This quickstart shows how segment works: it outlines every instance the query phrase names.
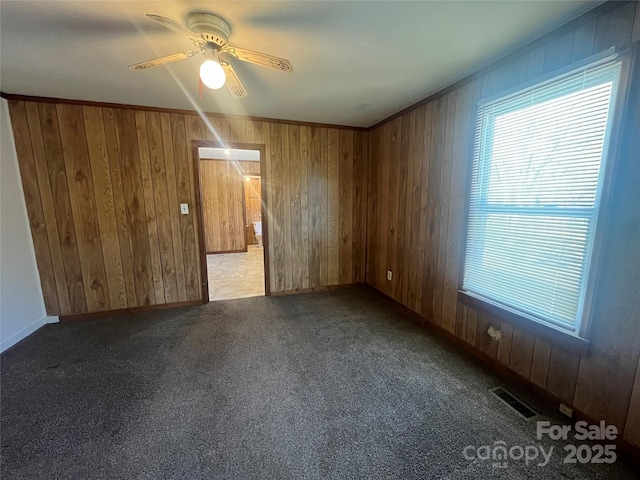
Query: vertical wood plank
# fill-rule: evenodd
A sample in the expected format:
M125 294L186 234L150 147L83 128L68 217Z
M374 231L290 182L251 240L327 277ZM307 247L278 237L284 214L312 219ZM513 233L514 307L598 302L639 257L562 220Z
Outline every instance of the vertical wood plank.
M475 340L475 345L485 354L492 358L497 358L498 342L489 336L487 332L490 326L499 331L501 327L501 322L482 312L478 312L477 317L477 322Z
M515 327L513 332L512 341L512 349L510 361L510 368L517 373L526 379L530 378L533 357L535 338L532 334L517 327Z
M575 34L574 31L570 31L556 38L546 46L543 69L543 73L549 73L570 64L572 55Z
M355 180L353 175L354 169L354 132L349 130L339 130L338 185L338 203L336 207L338 211L339 237L338 256L338 284L346 284L354 282L354 263L359 263L359 258L353 253L354 235L354 228L353 221L354 201L361 201L361 192L358 186L360 180Z
M573 400L580 360L578 356L553 345L550 357L546 388L551 393L570 405L573 404Z
M310 127L302 126L300 128L300 197L301 251L302 288L310 288L310 257L311 253L310 236L310 208L308 200L308 194L310 186L308 175L309 175L309 160L310 156L309 151L311 133Z
M228 141L233 142L242 142L245 140L244 136L246 131L244 122L246 121L242 119L230 118L228 120L229 128L229 132Z
M26 111L35 167L40 194L50 253L60 313L64 315L72 312L71 308L60 241L56 218L53 196L49 176L49 172L37 104L30 102L25 102Z
M351 246L353 259L351 276L354 283L365 282L366 260L366 245L367 202L366 193L368 186L368 174L367 170L368 156L366 149L368 142L368 133L364 132L353 132L353 141L352 178L353 185L352 196L352 233ZM346 184L341 177L341 186ZM341 270L348 268L341 266Z
M625 46L631 42L633 32L636 7L633 2L620 2L620 6L599 17L597 21L594 51L596 53L612 47L621 47Z
M194 254L196 263L196 280L197 284L202 286L204 282L202 274L199 255L201 242L205 241L200 238L199 223L199 217L201 204L196 201L200 194L196 195L196 161L200 158L196 152L197 158L193 158L193 152L191 142L193 140L205 140L207 127L204 115L186 115L185 120L186 141L188 164L188 172L190 195L193 202L193 211L190 217L193 233L195 248ZM242 232L243 239L246 243L244 228ZM201 288L200 294L201 298L205 295ZM244 123L241 128L245 129Z
M531 367L530 380L535 384L543 388L546 387L550 356L551 352L551 345L545 340L539 337L538 336L535 340L533 356Z
M403 219L404 228L403 241L404 245L402 277L402 282L400 286L399 298L402 303L412 308L413 298L409 302L409 291L414 295L413 287L410 282L411 278L411 267L415 262L418 254L419 242L412 242L412 238L411 231L414 219L412 215L414 205L419 205L419 198L415 198L415 194L414 190L415 186L416 158L415 139L420 137L420 133L416 132L417 115L419 110L417 109L410 112L408 118L408 128L404 133L407 137L408 146L407 173L406 181L404 182L405 204L403 208Z
M137 301L136 306L155 304L155 295L153 283L145 209L144 195L141 176L139 154L134 112L129 110L115 109L114 116L121 163L122 183L129 235L131 254Z
M500 329L502 334L502 337L498 343L497 358L499 362L508 367L509 368L512 350L513 327L509 324L501 321L501 325Z
M106 277L109 294L109 309L127 308L127 295L123 270L113 192L110 163L108 157L107 142L104 126L103 113L100 107L82 107L94 189L98 223L102 246Z
M379 127L368 134L369 151L369 155L367 181L367 195L368 199L367 212L366 235L366 258L365 281L373 286L377 286L378 261L378 251L380 250L377 236L378 230L378 217L380 213L378 200L379 196L378 181L380 166L381 127Z
M111 178L115 214L124 284L126 293L126 303L128 307L137 307L137 297L132 256L131 242L128 225L123 183L123 175L115 121L113 109L103 108L103 121L105 133L105 138Z
M250 120L249 120L245 122L245 127L244 125L245 130L244 135L245 141L248 143L256 143L255 138L255 122Z
M220 208L218 200L219 190L217 182L219 162L200 160L200 178L202 193L203 214L204 224L205 250L209 253L217 251L222 251L221 240L222 223L220 217Z
M283 130L279 124L273 124L269 126L270 138L270 150L271 150L269 171L270 209L271 214L270 221L270 245L273 250L271 260L273 269L272 273L274 281L272 285L272 290L277 292L285 290L286 286L285 248L284 227L283 223L284 217L283 188Z
M227 162L212 162L215 173L215 193L217 209L217 215L213 215L219 223L211 225L213 229L219 233L215 236L219 240L219 244L214 246L212 251L225 252L231 250L231 242L229 228L228 205L229 199L227 189Z
M454 137L451 155L451 172L448 189L449 199L449 208L446 241L443 292L443 306L442 310L443 326L451 332L455 331L459 273L462 259L462 240L465 234L464 229L464 217L465 207L464 202L466 191L467 166L469 162L473 105L474 84L467 84L459 90L454 113Z
M162 144L164 153L165 169L167 177L167 194L169 203L168 212L171 223L171 238L173 245L173 253L176 269L176 282L178 290L178 301L183 302L187 300L187 290L185 274L184 258L182 252L182 236L180 232L180 203L178 200L178 190L177 186L175 161L173 151L173 138L171 122L171 116L167 113L160 113L160 123L162 131ZM207 131L207 135L214 133L213 126Z
M464 341L466 337L467 324L468 314L468 310L467 306L463 303L459 301L456 310L455 335Z
M158 240L165 299L167 303L179 302L174 251L169 200L168 195L165 153L162 136L162 127L160 114L156 112L146 112L146 119L148 138L150 165L156 211Z
M243 191L243 178L242 173L235 161L226 162L226 186L228 202L228 215L229 237L230 251L246 250L246 238L244 230L244 215L242 199Z
M180 215L180 234L182 241L182 250L184 265L185 284L187 300L196 300L201 298L202 292L199 282L199 255L197 251L193 216L195 211L193 207L195 200L191 194L190 174L191 174L189 150L187 146L185 123L185 115L170 114L171 135L173 140L173 155L178 203L185 203L191 206L189 215Z
M413 214L419 216L419 228L417 232L419 245L418 256L416 264L415 277L415 300L413 306L414 311L421 313L423 312L423 299L425 272L425 267L427 251L427 239L429 224L429 208L428 201L430 192L428 189L430 182L431 158L432 128L433 102L425 106L424 114L419 111L418 123L417 128L420 128L420 119L424 116L424 132L422 135L422 153L418 160L421 173L417 178L420 182L419 186L414 188L419 190L420 200L420 206L418 211ZM421 147L419 142L416 149Z
M60 315L60 305L56 285L56 281L50 252L49 243L57 239L49 240L45 221L36 168L29 130L26 110L23 102L10 101L9 105L17 155L19 160L20 172L27 208L38 268L46 310L49 315Z
M391 148L392 122L388 122L381 128L382 139L380 147L380 153L377 179L378 201L378 209L379 213L378 222L378 227L374 233L377 237L377 248L378 252L377 257L378 271L376 281L378 287L383 291L387 289L387 279L388 262L387 255L389 215L388 208L389 201L391 161Z
M291 192L290 175L289 171L290 167L289 136L289 125L281 125L282 159L282 170L281 177L283 202L282 209L282 223L283 227L282 234L282 242L284 249L284 256L283 256L285 271L285 277L284 290L293 290L292 248L291 239L292 226L291 211L290 207L291 203Z
M307 201L309 217L308 216L309 230L309 250L308 254L309 284L310 287L316 287L322 285L321 269L322 241L322 223L320 203L322 196L322 185L323 181L321 165L321 133L319 127L309 127L307 131L309 136L308 139L309 145L308 188L308 197Z
M420 289L418 282L418 276L422 262L420 255L422 240L419 236L421 220L420 216L423 166L424 162L424 145L423 136L425 132L425 105L415 110L415 114L410 126L411 132L411 155L410 162L407 200L408 228L407 241L410 247L405 263L406 293L404 300L405 304L414 311L416 310L416 298ZM420 274L420 283L423 278Z
M300 126L294 125L290 125L288 131L289 155L289 186L290 204L289 204L291 224L289 241L291 246L291 254L290 258L291 270L291 288L296 289L303 288L304 280L303 258L302 247L302 210L301 201L302 189L301 185L302 181L302 168ZM306 258L304 262L306 265Z
M253 222L257 222L261 221L261 204L260 200L261 192L260 178L251 177L250 180L245 182L245 200L247 221L250 226ZM255 244L256 242L255 238L252 238L250 243Z
M406 232L407 216L406 205L409 188L407 188L407 184L409 177L409 171L411 139L411 113L401 116L400 126L399 151L397 151L398 177L397 209L396 245L395 268L393 286L393 295L396 300L402 301L403 293L405 286L405 278L409 273L405 274L405 259L409 256L407 252L407 236Z
M93 183L82 110L80 106L58 104L57 109L61 140L67 175L73 217L76 227L78 250L81 261L81 266L88 311L101 311L110 309L109 295L102 249L100 231L98 225Z
M597 22L594 20L578 27L575 31L575 33L571 57L571 61L575 62L588 57L592 56L595 42L596 26Z
M200 187L202 190L202 215L204 226L204 232L205 250L208 254L214 252L217 244L214 240L216 233L220 239L220 229L217 227L218 223L212 219L219 214L217 207L218 201L217 197L218 193L218 188L216 184L217 172L216 163L204 160L200 160Z
M329 268L328 253L329 249L328 242L329 237L328 230L328 196L329 192L328 183L328 129L323 127L320 130L320 162L319 164L321 173L320 192L321 196L318 199L320 203L320 224L321 228L320 241L320 285L324 286L329 284Z
M222 142L225 140L221 136L220 118L214 117L207 117L207 122L206 139L210 141L215 141Z
M441 97L433 102L431 145L427 193L427 230L424 238L425 244L425 256L422 287L423 291L422 300L422 315L438 325L440 321L440 315L436 313L436 295L437 269L440 232L439 233L441 204L440 200L441 194L440 190L443 173L443 166L446 141L447 107L447 97Z
M145 210L145 218L147 226L149 248L153 286L153 290L155 295L155 303L160 304L165 303L164 288L156 216L154 192L154 187L152 182L147 132L146 118L143 111L135 111L135 119L141 176Z
M87 306L77 244L75 227L73 218L65 165L56 108L55 104L38 104L39 113L50 183L52 191L55 216L59 235L61 251L65 267L64 271L68 290L71 313L82 313L87 311Z
M328 143L327 148L327 171L328 173L326 186L328 199L327 210L327 239L328 285L337 285L339 282L339 253L340 237L339 214L340 207L339 172L340 136L338 130L329 128L327 134Z
M477 344L476 333L478 330L477 326L478 320L478 314L476 310L468 306L467 311L467 327L465 337L466 342L474 346L478 345Z
M234 198L232 196L232 189L228 180L232 171L231 166L231 162L224 161L222 162L216 162L217 168L217 186L218 200L221 207L220 217L222 226L221 237L221 251L230 251L234 250L234 242L232 229L233 227L233 219L230 215L233 211Z
M394 287L397 282L397 270L396 266L398 245L397 241L398 221L399 185L400 175L398 161L401 148L402 122L402 118L397 118L391 121L389 156L384 158L389 162L388 170L389 172L388 178L387 220L387 227L384 233L386 237L386 255L383 253L386 263L386 268L392 271L392 280L383 282L385 286L384 290L389 296L394 297Z
M534 49L529 53L528 58L527 75L530 80L542 74L544 66L545 60L546 48L544 45Z

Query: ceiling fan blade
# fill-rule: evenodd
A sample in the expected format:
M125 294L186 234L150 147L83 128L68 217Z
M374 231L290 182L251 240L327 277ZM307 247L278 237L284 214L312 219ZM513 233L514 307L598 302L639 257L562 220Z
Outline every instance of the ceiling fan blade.
M289 60L262 53L231 46L225 46L223 51L241 60L280 71L291 73L293 70L293 66Z
M248 94L246 90L240 80L235 71L229 62L223 61L221 64L225 72L226 76L226 85L234 98L245 98Z
M203 47L206 43L204 39L187 28L173 20L169 18L157 15L151 14L147 14L146 16L151 19L158 22L166 27L183 36L191 40L195 45L199 47Z
M134 71L143 70L170 63L184 59L189 58L200 52L198 51L185 51L161 57L129 66L129 69Z

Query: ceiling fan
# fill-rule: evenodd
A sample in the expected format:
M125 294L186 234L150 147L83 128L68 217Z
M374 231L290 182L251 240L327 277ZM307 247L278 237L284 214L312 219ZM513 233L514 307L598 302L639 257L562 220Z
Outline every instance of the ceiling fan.
M290 73L294 70L290 61L279 57L240 48L229 45L230 28L227 22L215 15L208 13L193 13L188 16L188 28L169 18L151 14L147 14L148 18L158 22L173 31L191 40L197 49L172 54L129 66L132 71L140 71L192 57L200 53L204 57L200 67L200 78L205 86L212 89L219 89L226 83L233 97L240 98L247 96L247 92L232 66L226 58L233 58L280 71Z

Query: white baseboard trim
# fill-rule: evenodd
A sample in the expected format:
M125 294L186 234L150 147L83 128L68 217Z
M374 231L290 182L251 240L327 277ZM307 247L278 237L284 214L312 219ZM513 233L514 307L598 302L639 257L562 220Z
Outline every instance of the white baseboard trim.
M55 323L59 321L58 317L53 317L45 316L33 322L29 325L20 331L8 338L3 340L0 344L0 352L3 352L17 343L23 339L30 335L43 326L47 323Z

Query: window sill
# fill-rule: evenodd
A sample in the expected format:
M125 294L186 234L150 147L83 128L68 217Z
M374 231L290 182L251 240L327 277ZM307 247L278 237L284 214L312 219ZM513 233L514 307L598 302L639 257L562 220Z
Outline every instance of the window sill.
M554 345L556 345L574 354L582 356L587 355L589 351L589 341L549 324L543 323L497 304L459 289L458 294L458 299L463 303L485 313L489 314L497 319L504 320L533 334L544 338Z

